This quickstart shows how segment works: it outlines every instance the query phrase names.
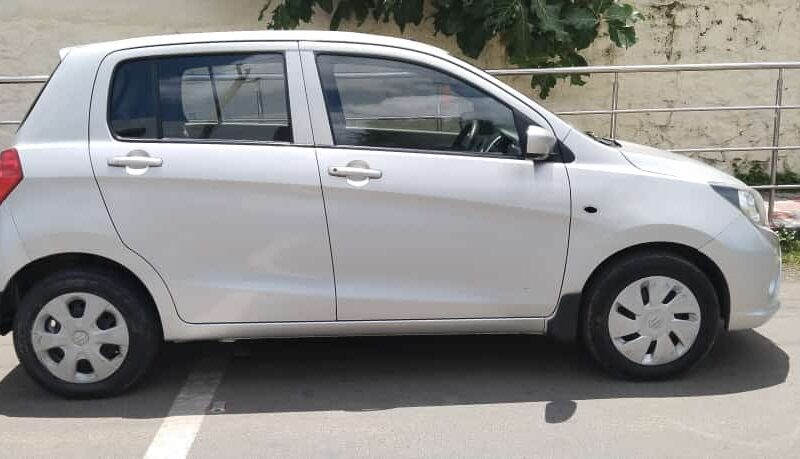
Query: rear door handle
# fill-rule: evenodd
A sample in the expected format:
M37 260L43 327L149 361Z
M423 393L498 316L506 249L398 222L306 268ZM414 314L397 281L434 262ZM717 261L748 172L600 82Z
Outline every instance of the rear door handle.
M382 171L368 168L344 166L334 166L328 168L328 174L335 177L363 177L371 179L380 179L382 176Z
M115 167L124 167L134 169L144 169L150 167L161 167L163 164L163 159L149 156L146 152L139 150L134 150L126 156L110 157L107 162L108 166Z

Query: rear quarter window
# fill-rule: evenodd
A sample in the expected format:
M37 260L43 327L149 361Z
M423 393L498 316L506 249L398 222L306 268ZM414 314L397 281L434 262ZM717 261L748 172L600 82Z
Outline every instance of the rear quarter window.
M111 94L110 111L110 119L113 132L119 137L153 139L158 138L156 112L156 95L153 75L155 62L150 61L134 61L121 64L115 73Z

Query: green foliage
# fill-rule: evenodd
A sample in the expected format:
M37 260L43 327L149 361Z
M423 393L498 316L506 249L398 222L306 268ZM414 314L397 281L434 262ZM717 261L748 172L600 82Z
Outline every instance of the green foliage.
M796 255L800 254L800 234L797 230L784 227L780 227L776 229L779 238L782 254L787 255L792 254Z
M759 162L747 160L740 160L733 163L734 176L751 186L764 185L770 184L770 176L766 169L764 162ZM779 237L780 244L784 262L795 265L800 265L800 233L796 228L778 227L776 231ZM800 183L800 175L786 166L783 171L776 172L776 180L777 184L796 184Z
M733 163L733 170L734 176L750 186L767 185L771 182L769 174L764 163L746 160L740 160ZM776 180L777 184L796 184L800 183L800 175L787 166L781 171L777 171L776 176Z
M525 67L551 67L586 66L588 61L579 53L590 46L605 29L609 38L616 46L627 48L635 44L637 39L634 24L643 17L630 4L618 3L612 0L430 0L433 11L432 16L435 32L455 37L459 48L466 55L475 59L481 54L490 40L498 36L505 48L507 60L513 65ZM316 5L325 12L332 13L330 24L332 30L338 29L343 20L355 19L360 26L369 17L384 22L394 20L402 32L408 24L418 25L423 21L424 0L307 0L280 0L273 10L267 26L274 29L294 29L302 22L310 22ZM532 77L531 86L538 89L541 97L546 98L559 79L568 78L575 85L584 85L586 74L570 75L545 75ZM272 4L270 0L261 11L259 20L264 20Z

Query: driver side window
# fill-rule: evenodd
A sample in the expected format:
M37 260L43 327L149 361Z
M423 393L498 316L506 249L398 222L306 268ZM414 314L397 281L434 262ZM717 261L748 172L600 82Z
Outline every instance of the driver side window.
M386 59L325 54L317 57L317 61L327 109L335 144L349 146L426 150L456 153L461 152L519 156L519 138L513 110L473 86L442 72L410 63Z

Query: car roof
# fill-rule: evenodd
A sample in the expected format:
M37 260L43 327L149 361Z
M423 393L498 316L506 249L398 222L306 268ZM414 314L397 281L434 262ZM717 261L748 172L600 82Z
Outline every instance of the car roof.
M107 52L125 49L154 46L201 43L236 42L269 41L315 41L349 43L387 46L420 51L430 54L444 56L449 54L445 51L439 48L411 40L377 35L349 32L310 30L279 31L275 30L254 31L217 32L203 33L188 33L141 37L78 46L61 49L59 53L62 60L74 48L100 48Z

